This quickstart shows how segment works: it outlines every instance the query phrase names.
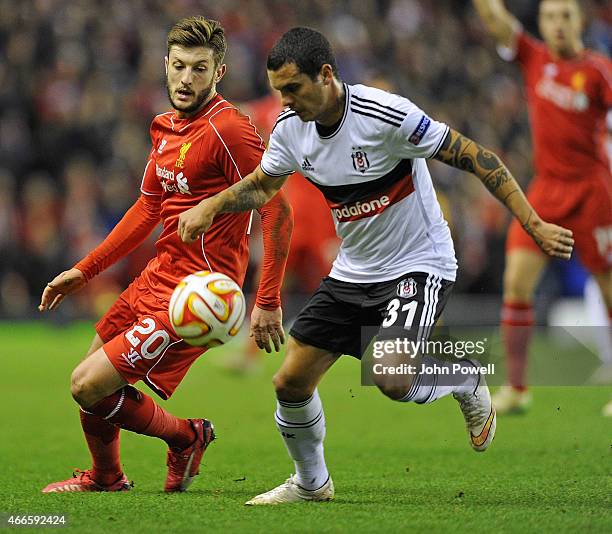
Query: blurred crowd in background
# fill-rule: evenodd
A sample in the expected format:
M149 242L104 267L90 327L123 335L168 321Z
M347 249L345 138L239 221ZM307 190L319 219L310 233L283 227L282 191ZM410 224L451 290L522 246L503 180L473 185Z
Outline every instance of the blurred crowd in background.
M307 25L323 31L335 47L341 76L346 82L371 84L407 96L430 114L498 152L524 186L532 176L530 134L518 67L503 63L467 0L360 0L326 1L224 0L215 2L178 0L0 0L0 316L32 316L46 282L84 256L106 236L139 194L140 181L149 150L149 124L155 114L168 110L163 62L167 32L178 18L198 14L221 21L226 29L229 47L226 59L229 71L217 89L229 100L250 111L269 96L265 66L267 52L278 37L291 26ZM430 168L455 239L460 268L457 291L468 293L500 293L504 242L509 217L477 180L432 161ZM62 305L68 315L84 316L102 312L154 254L154 236L139 250L92 282L80 298ZM612 14L607 0L587 2L586 45L608 54L612 45ZM537 33L537 0L507 0L507 5L531 33ZM295 262L288 272L288 291L310 290L311 282L292 270L303 262ZM253 264L260 258L259 247L254 246ZM299 204L300 194L292 194L292 201ZM297 212L296 225L306 224Z

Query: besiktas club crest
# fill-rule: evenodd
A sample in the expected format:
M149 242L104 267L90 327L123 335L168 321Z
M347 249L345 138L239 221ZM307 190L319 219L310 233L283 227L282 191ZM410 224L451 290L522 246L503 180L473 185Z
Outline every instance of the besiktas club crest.
M360 147L353 147L353 151L351 155L354 168L363 174L369 168L370 164L365 151Z
M410 298L416 295L417 291L417 284L413 278L403 279L398 285L397 288L397 295L402 298Z

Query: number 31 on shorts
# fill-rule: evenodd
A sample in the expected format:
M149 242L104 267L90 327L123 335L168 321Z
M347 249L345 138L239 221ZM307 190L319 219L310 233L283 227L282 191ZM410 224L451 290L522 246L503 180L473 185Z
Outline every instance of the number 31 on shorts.
M389 303L387 307L387 315L382 323L382 327L387 328L394 325L400 316L403 316L403 313L407 311L403 326L403 329L410 330L413 324L415 316L419 303L416 299L403 304L399 298L394 298Z

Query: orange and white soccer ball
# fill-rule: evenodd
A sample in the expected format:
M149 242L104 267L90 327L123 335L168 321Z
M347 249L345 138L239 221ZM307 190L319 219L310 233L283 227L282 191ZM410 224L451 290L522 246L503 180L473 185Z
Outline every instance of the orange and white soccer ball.
M239 285L230 278L222 273L206 271L200 271L187 276L176 285L169 304L169 318L177 334L187 343L195 346L210 347L226 343L236 336L243 322L245 316L246 306L244 295Z

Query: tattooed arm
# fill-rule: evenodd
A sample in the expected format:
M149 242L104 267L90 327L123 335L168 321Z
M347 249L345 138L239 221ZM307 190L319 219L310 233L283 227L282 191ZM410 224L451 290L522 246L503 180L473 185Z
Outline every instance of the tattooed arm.
M510 172L497 155L456 131L450 129L439 151L434 158L456 168L469 172L477 176L492 194L506 206L544 253L549 255L566 259L570 258L574 241L570 230L544 222L537 214L528 201L519 185Z
M281 188L288 176L273 177L266 175L258 165L255 170L240 181L214 196L204 200L197 205L182 213L179 218L178 229L178 235L185 242L192 242L199 238L210 226L214 218L218 213L247 211L260 208L273 198Z

